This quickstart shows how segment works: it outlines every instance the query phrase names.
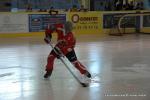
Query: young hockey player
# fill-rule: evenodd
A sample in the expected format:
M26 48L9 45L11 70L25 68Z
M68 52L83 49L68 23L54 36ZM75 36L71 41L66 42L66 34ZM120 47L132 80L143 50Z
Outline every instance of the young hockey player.
M76 42L76 41L72 32L73 27L71 21L70 23L69 21L64 24L56 24L48 26L46 30L45 31L45 37L44 39L46 43L50 43L52 37L52 33L55 32L56 32L58 37L57 38L57 43L54 48L50 53L47 59L46 72L44 76L44 78L49 78L51 75L53 70L53 66L55 58L56 58L60 59L59 58L62 52L64 56L65 55L68 60L76 67L74 68L77 68L81 74L89 78L91 78L91 75L87 70L78 60L75 53L74 49Z

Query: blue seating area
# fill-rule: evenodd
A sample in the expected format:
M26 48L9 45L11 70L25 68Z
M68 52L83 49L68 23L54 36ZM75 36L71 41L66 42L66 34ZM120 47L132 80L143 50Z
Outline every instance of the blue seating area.
M68 9L72 7L73 5L77 5L78 8L80 6L78 0L12 0L12 8L15 8L24 9L29 5L31 5L33 9L49 9L50 7L54 7L56 9Z

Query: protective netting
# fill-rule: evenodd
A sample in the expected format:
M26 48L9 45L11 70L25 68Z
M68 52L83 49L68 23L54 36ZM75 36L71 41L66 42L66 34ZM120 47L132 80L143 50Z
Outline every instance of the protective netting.
M150 30L148 30L148 27L150 27L150 13L148 12L146 13L132 13L124 15L123 15L116 20L113 27L109 29L111 30L110 31L109 34L112 35L118 35L131 34L129 33L135 34L146 33L150 33Z

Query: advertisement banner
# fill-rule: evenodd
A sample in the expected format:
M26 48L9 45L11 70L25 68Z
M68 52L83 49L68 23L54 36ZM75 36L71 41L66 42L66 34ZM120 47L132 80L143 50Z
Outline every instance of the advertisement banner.
M1 14L0 17L0 33L22 33L29 32L28 25L28 15L26 14L11 14L5 13L7 14Z
M84 33L82 34L87 33L100 33L102 29L101 22L101 18L102 20L100 13L98 12L77 12L75 13L71 12L73 13L68 13L68 20L71 21L74 25L74 31L80 33Z
M29 31L31 32L35 32L44 31L44 30L47 26L49 24L55 24L56 22L63 23L66 21L66 15L64 14L60 15L62 14L56 15L42 14L29 14Z

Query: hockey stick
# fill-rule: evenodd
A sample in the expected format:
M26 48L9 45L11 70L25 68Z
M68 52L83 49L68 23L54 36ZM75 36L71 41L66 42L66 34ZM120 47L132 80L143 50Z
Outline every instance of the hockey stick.
M77 82L83 86L83 87L87 87L88 85L88 84L81 82L79 79L72 71L63 59L62 57L63 55L64 56L62 52L59 50L59 54L58 52L53 46L50 41L49 44L56 54L59 55L60 57L59 59L60 59L60 60L65 66L72 75L77 81ZM62 56L60 56L60 55L61 52L61 54Z

